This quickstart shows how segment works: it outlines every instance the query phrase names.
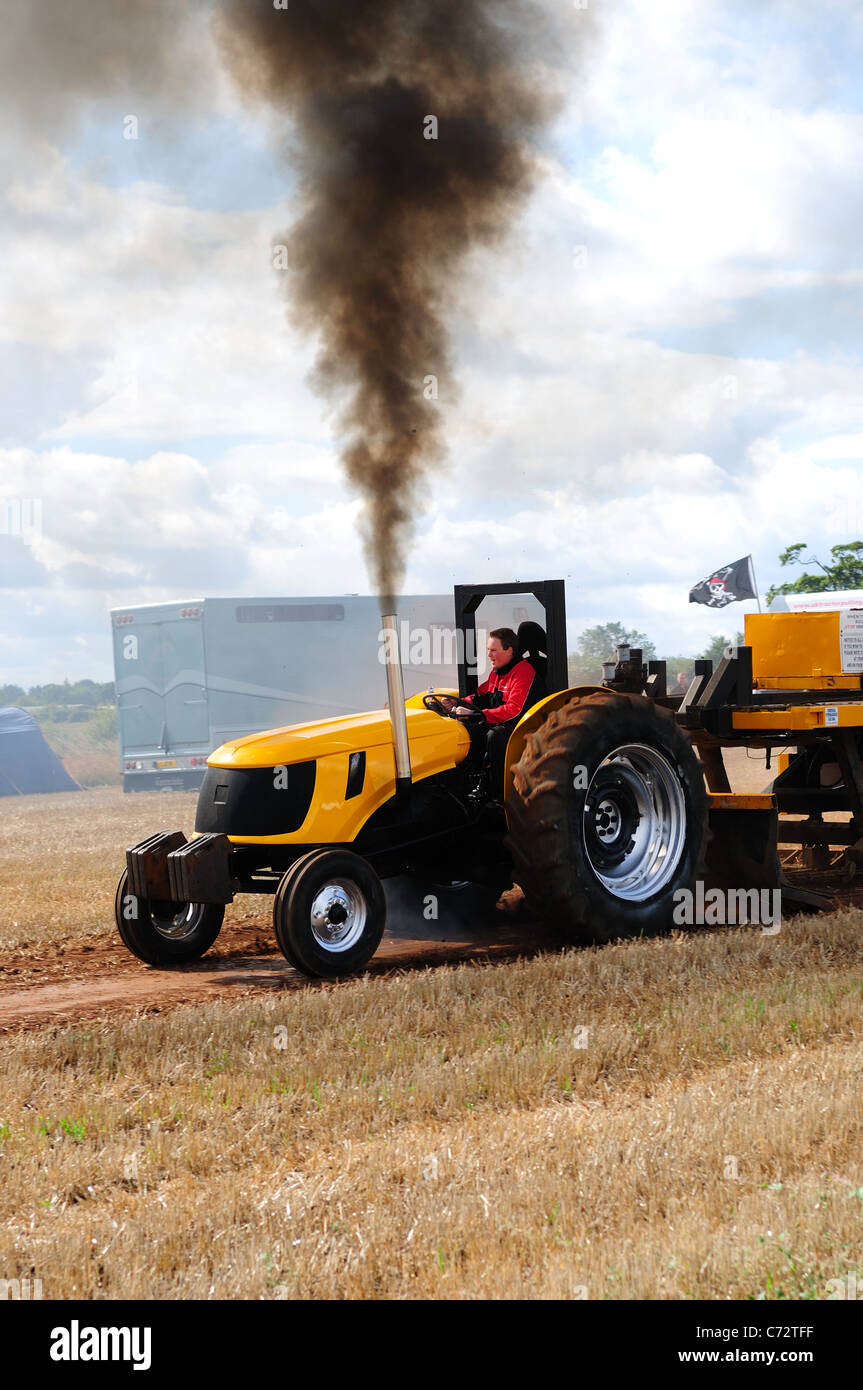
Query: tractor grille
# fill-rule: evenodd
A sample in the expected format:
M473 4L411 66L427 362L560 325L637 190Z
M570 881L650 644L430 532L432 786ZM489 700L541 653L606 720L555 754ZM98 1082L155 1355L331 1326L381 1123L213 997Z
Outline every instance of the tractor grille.
M293 833L301 827L310 809L315 786L316 762L311 761L282 767L246 769L208 768L199 795L195 828L198 833L221 833L237 836L266 836Z

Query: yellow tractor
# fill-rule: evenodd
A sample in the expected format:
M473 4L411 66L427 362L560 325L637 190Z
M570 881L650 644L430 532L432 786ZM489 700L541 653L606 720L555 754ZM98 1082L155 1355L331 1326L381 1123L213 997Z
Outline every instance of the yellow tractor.
M678 895L704 881L748 890L779 886L791 905L822 906L826 899L789 883L778 864L777 839L799 845L820 866L844 845L852 857L863 847L863 772L860 761L863 697L851 617L837 613L746 615L746 645L728 650L716 670L700 661L686 695L667 693L664 662L643 662L638 650L619 649L600 686L568 686L563 580L455 587L460 694L477 690L476 617L481 604L512 595L533 595L544 617L519 629L520 653L535 669L534 700L508 736L502 782L486 765L486 719L453 719L436 690L404 700L395 615L384 616L388 705L380 710L265 732L226 743L209 757L191 842L179 831L157 833L129 850L114 902L117 927L129 950L154 966L203 956L219 934L226 906L239 893L272 893L275 936L287 960L309 976L340 977L362 969L377 949L386 924L383 878L405 874L436 883L475 882L498 892L516 881L537 918L556 926L570 941L595 942L671 929ZM721 752L729 745L780 751L784 769L770 790L754 796L731 792ZM851 812L842 822L824 821L826 811Z

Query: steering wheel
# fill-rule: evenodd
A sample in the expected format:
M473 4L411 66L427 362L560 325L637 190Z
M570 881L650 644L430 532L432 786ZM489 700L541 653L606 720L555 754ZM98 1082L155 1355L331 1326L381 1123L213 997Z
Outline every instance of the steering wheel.
M471 709L469 714L463 715L456 714L456 709L447 710L436 695L426 693L423 697L423 703L425 707L443 717L456 719L460 722L476 725L485 722L483 711Z
M443 705L438 697L428 693L423 696L423 703L426 708L436 713L442 717L450 717L450 713Z

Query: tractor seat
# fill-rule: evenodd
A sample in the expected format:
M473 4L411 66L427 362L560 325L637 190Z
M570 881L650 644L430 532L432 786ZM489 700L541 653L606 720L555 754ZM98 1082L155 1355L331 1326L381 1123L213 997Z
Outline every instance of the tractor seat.
M519 625L517 633L519 657L527 660L536 673L526 704L526 708L547 695L546 681L548 660L547 655L547 635L538 623L531 621L524 621Z

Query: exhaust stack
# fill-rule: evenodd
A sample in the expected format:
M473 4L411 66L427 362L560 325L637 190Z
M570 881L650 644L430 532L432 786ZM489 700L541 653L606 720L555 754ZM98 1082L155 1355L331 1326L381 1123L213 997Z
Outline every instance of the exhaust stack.
M396 777L396 795L404 795L412 782L403 679L398 637L397 614L382 614L382 620L385 644L388 702L393 734Z

